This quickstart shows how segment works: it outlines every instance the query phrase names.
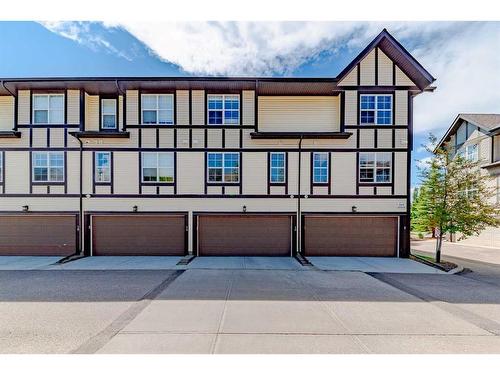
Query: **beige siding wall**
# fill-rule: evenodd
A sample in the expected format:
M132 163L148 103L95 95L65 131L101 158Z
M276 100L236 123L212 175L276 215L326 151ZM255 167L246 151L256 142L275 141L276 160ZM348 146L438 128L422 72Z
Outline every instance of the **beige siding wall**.
M406 195L407 170L407 157L406 153L402 152L396 152L394 158L395 160L393 161L394 165L394 172L395 176L393 176L394 180L394 194L399 195Z
M189 148L189 130L187 129L178 129L177 132L177 147L182 149L183 148Z
M45 128L38 128L34 127L32 131L33 137L32 141L33 147L46 147L47 143L47 129Z
M255 90L243 90L242 93L242 125L255 125Z
M373 148L375 147L374 140L374 134L375 130L373 129L360 129L360 143L359 143L361 148Z
M356 154L354 153L332 152L332 174L331 178L332 182L332 194L337 195L352 195L356 194Z
M29 193L30 174L31 172L29 166L29 152L5 152L5 167L4 175L5 193ZM2 210L5 210L4 206L2 205ZM16 210L21 209L18 206ZM5 198L1 198L3 202Z
M396 66L395 70L396 85L399 86L415 86L415 85L398 66Z
M258 101L259 115L259 130L264 132L267 131L276 131L280 132L293 131L340 131L339 106L339 96L332 97L328 96L321 97L317 96L259 96Z
M69 194L75 194L79 193L79 171L80 167L79 162L79 152L67 152L67 190ZM84 168L85 176L92 176L92 172ZM90 162L90 170L92 165ZM88 163L86 166L88 169Z
M80 90L67 90L67 124L80 124Z
M494 137L494 160L492 161L496 161L500 160L500 135L499 137L498 135Z
M205 174L204 167L204 152L177 152L177 163L178 167L177 174L178 194L204 194L204 178Z
M122 129L123 127L123 117L124 113L123 102L123 95L119 95L118 100L118 125L119 129Z
M64 135L67 130L68 129L51 128L50 133L50 147L64 147Z
M22 125L26 125L30 123L31 99L30 94L30 90L18 90L18 122Z
M360 84L366 86L371 85L375 85L375 50L372 50L360 63Z
M10 96L0 96L0 131L11 130L14 128L14 97Z
M240 134L239 130L235 130L229 129L231 130L225 130L225 147L228 148L238 148L239 146L239 134Z
M193 125L205 125L205 94L204 90L192 90L192 117Z
M377 132L377 147L380 148L392 148L392 130L390 129L378 129Z
M398 148L406 148L408 145L408 130L406 129L396 129L395 132L395 147Z
M242 155L243 181L243 194L267 194L267 170L263 166L267 166L267 154L264 152L247 152Z
M408 92L404 90L397 90L395 93L395 125L408 125Z
M357 101L358 99L357 94L358 96L357 91L353 90L347 90L349 91L345 91L345 125L357 125Z
M189 90L176 90L176 108L177 114L176 112L177 125L189 125Z
M346 75L344 79L343 79L337 84L340 86L356 86L357 84L357 78L358 68L357 66L353 68L353 70Z
M393 83L393 62L384 52L379 49L378 52L378 84L383 86L392 85Z
M139 174L139 160L137 152L116 152L114 155L114 192L117 194L138 194Z
M208 148L221 148L222 146L222 130L220 129L209 129L207 132L207 144Z
M99 107L100 101L98 95L86 95L85 104L85 130L90 131L99 131L99 123L100 122L99 115Z
M127 125L135 125L139 124L140 114L138 113L139 99L139 94L138 90L126 90L126 117Z

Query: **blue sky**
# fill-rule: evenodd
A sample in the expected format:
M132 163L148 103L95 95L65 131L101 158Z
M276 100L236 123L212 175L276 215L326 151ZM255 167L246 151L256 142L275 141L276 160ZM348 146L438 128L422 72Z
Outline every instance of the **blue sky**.
M429 132L441 136L458 112L475 112L500 113L500 55L497 50L500 43L500 22L490 22L296 22L139 22L117 23L85 22L0 22L0 77L79 76L173 76L194 75L335 77L385 26L436 78L436 93L420 95L415 102L415 146L413 158L420 161L429 156L419 145L425 143ZM412 171L412 185L418 184L416 164L414 160Z

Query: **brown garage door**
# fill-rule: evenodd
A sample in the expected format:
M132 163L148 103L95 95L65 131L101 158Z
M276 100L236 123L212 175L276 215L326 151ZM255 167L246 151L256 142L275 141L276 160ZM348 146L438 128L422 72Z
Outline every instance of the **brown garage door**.
M392 217L359 217L347 216L343 217L335 216L306 216L304 228L304 250L306 256L393 256L396 254L398 218Z
M92 216L92 255L184 255L186 251L186 233L185 228L187 224L185 215L138 215L98 215Z
M24 214L20 215L0 215L0 255L34 255L57 256L65 256L70 255L76 252L77 235L76 230L76 215L43 215Z
M211 255L256 256L289 256L291 249L291 217L283 215L205 215L198 218L198 247L199 255Z

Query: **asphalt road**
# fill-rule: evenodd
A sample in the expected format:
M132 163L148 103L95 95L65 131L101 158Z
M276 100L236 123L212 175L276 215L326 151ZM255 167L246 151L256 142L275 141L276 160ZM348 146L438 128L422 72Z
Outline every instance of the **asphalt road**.
M239 269L202 269L149 271L141 270L89 271L62 270L52 271L0 271L0 353L500 353L500 289L493 273L480 276L428 274L393 274L310 270L278 270L270 268L261 270Z

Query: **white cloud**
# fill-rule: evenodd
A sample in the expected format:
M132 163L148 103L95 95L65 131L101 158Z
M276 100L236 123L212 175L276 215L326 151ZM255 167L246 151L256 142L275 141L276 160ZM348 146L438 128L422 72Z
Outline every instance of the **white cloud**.
M385 26L396 38L401 40L430 73L438 79L434 84L439 88L433 93L420 95L415 102L415 133L433 132L442 133L459 112L500 112L500 75L498 71L500 56L496 48L500 43L500 23L400 22L382 23L378 22L209 22L127 22L123 23L103 23L104 26L112 30L123 28L147 46L154 55L163 60L176 64L188 73L200 75L291 75L298 67L319 57L321 52L335 53L341 46L348 46L354 53L363 48ZM90 31L85 23L73 22L43 24L50 30L84 45L97 45L127 58L127 53L117 49L101 36L95 35Z

